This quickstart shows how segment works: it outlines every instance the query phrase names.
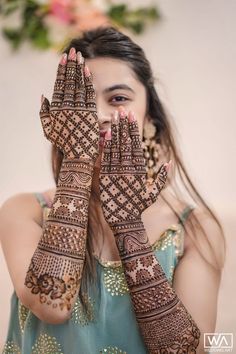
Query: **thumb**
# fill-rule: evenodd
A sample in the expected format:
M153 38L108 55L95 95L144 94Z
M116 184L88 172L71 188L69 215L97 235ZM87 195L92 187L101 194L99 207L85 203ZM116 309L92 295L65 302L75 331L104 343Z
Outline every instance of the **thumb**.
M51 126L50 109L50 104L47 98L42 95L41 100L41 106L39 114L45 137L48 139L49 139L49 134L51 130Z
M158 196L165 185L165 184L167 180L168 174L167 172L170 167L172 161L170 159L169 163L165 163L161 165L157 173L156 179L154 181L148 188L149 199L149 203L153 203L157 200Z

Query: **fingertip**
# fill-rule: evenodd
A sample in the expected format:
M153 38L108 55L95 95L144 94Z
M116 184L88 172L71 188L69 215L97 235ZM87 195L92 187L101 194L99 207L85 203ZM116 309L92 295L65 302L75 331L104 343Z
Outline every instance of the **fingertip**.
M60 63L61 65L65 65L67 61L67 53L64 53L61 58Z
M115 110L112 114L112 123L116 123L114 124L118 123L118 120L119 114L118 110Z
M129 122L134 122L135 120L135 116L133 111L130 111L128 115Z
M111 140L111 129L108 129L105 136L105 140Z
M77 54L77 60L79 64L83 64L84 63L84 59L81 52L79 51Z
M85 65L84 70L85 76L89 78L91 75L91 73L87 65Z

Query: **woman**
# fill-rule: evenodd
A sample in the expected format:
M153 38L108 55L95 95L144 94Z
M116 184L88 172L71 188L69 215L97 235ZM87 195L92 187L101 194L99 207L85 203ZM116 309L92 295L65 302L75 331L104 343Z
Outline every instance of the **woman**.
M217 312L217 300L224 258L224 243L223 232L217 219L192 184L179 156L167 116L155 90L151 68L141 48L125 35L113 28L99 28L71 41L64 53L59 63L52 101L42 98L40 116L45 137L52 143L52 164L56 187L41 193L30 193L18 194L5 201L0 212L0 232L2 245L14 287L14 292L11 299L11 315L4 352L39 353L80 353L84 354L107 353L204 353L204 332L214 332ZM178 191L176 181L177 172L190 195L196 202L195 206L185 200ZM171 158L173 167L167 163Z

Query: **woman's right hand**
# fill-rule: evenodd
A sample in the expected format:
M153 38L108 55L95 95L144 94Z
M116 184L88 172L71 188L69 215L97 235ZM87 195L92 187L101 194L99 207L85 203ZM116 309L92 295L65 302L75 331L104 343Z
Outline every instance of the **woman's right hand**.
M91 75L88 68L84 63L84 59L80 52L76 53L75 49L71 48L68 58L66 53L64 53L59 64L57 72L57 76L54 87L54 91L51 105L47 98L43 97L40 112L40 117L45 137L53 144L57 146L63 153L66 159L83 159L95 162L99 153L99 128L96 104L96 97Z

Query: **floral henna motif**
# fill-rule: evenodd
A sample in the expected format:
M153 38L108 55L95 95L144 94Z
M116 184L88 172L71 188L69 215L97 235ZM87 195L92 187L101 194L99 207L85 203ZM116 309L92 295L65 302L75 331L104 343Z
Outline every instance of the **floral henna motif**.
M44 98L40 113L44 131L46 137L63 150L64 156L59 174L55 196L49 214L43 225L43 232L37 247L33 255L25 280L26 287L30 289L33 294L38 294L40 302L50 305L54 308L70 311L76 300L76 296L79 290L85 256L86 244L89 200L91 189L93 170L95 159L98 154L98 139L99 139L94 90L92 84L91 77L84 77L82 63L76 63L71 56L66 69L64 64L60 62L55 87L51 109Z
M178 297L168 280L150 245L141 217L143 211L156 201L167 179L167 170L163 164L159 170L156 181L151 185L147 186L145 178L145 167L137 123L131 115L112 123L112 140L105 140L100 177L100 195L104 216L113 231L122 262L127 283L137 321L149 353L196 353L196 349L199 343L200 331L196 324ZM127 147L124 140L128 141Z

